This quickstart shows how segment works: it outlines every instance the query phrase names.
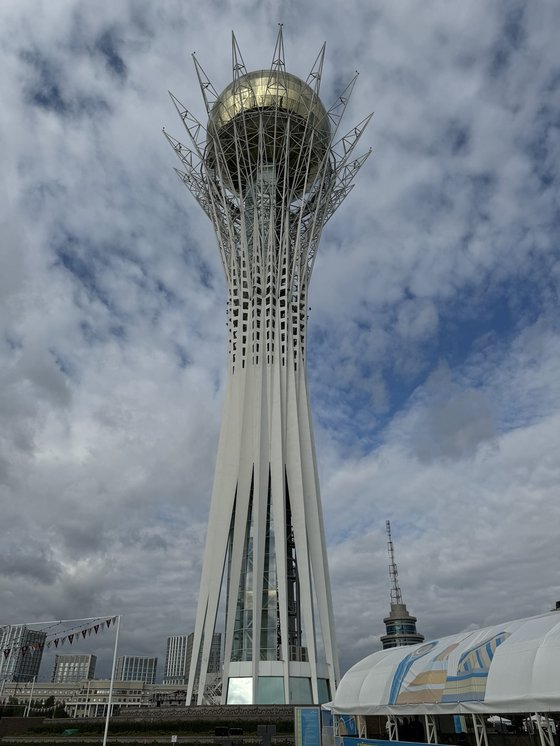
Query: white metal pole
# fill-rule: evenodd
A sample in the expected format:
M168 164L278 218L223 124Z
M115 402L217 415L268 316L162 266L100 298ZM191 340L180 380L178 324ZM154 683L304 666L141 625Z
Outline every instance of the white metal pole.
M35 675L33 678L28 702L24 717L29 717L30 714L32 698L36 679Z
M111 615L100 616L87 618L63 619L59 620L44 620L32 622L28 622L22 623L15 625L11 625L12 627L25 626L33 626L50 624L52 625L69 623L70 622L82 622L102 620L111 618Z
M112 705L112 697L114 678L116 666L117 652L118 640L120 624L120 615L116 617L117 621L114 649L110 685L107 706L104 734L102 745L106 746L107 742L108 728Z

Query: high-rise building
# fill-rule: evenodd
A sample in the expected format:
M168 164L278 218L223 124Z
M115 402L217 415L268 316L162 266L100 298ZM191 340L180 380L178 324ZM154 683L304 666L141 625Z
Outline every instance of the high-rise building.
M188 677L188 670L186 666L187 643L188 639L187 635L170 636L167 640L166 652L165 673L163 680L163 684L170 685L186 685Z
M157 665L157 657L130 656L121 656L117 658L115 674L115 680L120 681L141 681L148 684L155 684Z
M97 658L92 654L64 654L55 656L52 680L53 683L65 683L78 682L94 678Z
M318 97L325 49L320 52L305 82L286 70L281 28L269 68L248 73L234 36L232 46L232 82L219 95L195 58L195 65L208 117L206 126L172 96L191 142L188 147L165 133L183 166L179 175L213 223L227 284L228 357L226 398L218 450L193 643L187 701L192 702L196 664L201 653L201 683L206 681L216 627L224 630L222 703L318 703L331 699L339 677L330 586L309 402L306 366L309 283L322 228L351 189L353 178L369 153L356 157L353 151L370 117L337 140L337 129L356 78L327 111ZM198 686L197 702L204 702L205 684Z
M387 544L389 557L389 574L391 582L391 593L390 614L383 620L386 627L386 634L380 637L383 649L417 644L424 641L424 636L417 632L416 624L417 618L409 614L407 608L402 599L402 594L398 578L398 568L395 560L390 521L386 520L386 530L388 538Z
M39 672L46 636L45 632L32 630L24 625L12 625L0 628L0 682L28 682L36 678Z
M219 673L221 670L221 656L222 634L218 632L213 634L212 643L209 654L207 673ZM187 683L191 668L194 640L195 634L191 632L188 636L186 656L186 663ZM199 655L199 660L196 668L194 682L198 683L200 675L201 659Z
M165 674L163 684L186 685L188 681L193 649L194 633L187 635L169 637L167 641ZM208 665L208 673L218 674L221 670L221 647L222 637L221 633L214 633L210 653ZM195 682L198 682L201 662L200 655L195 674Z

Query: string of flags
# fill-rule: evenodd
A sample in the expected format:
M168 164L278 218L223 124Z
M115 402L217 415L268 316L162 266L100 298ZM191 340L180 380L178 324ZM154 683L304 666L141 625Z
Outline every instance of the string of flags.
M77 627L73 627L63 631L67 633L50 639L47 636L43 642L34 642L18 647L5 647L2 652L5 660L9 658L12 653L20 653L23 658L30 652L33 651L48 649L53 646L57 649L62 646L67 642L71 645L75 642L85 638L109 628L116 623L117 617L115 616L110 618L106 618L83 628Z

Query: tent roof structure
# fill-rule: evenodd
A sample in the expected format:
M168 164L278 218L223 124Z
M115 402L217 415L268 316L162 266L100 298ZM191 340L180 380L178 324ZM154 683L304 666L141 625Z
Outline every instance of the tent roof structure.
M547 712L560 712L560 612L554 612L457 634L417 645L384 650L368 656L354 666L343 676L331 706L334 713L362 715L465 714Z

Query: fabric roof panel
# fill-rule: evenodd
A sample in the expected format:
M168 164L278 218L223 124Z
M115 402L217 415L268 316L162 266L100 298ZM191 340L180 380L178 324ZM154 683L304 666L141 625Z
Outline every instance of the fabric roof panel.
M351 668L341 681L332 704L334 712L357 714L451 714L515 712L560 711L560 613L551 613L450 636L413 646L401 647L372 654Z

